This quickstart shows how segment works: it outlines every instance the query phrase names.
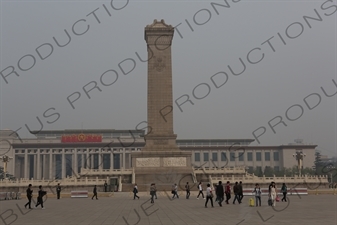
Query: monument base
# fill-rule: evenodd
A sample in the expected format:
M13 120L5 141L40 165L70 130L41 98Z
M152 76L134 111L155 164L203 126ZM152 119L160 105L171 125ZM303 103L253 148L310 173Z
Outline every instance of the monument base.
M155 183L158 191L171 191L172 184L177 184L180 189L183 189L186 183L186 182L193 183L193 171L191 163L191 152L173 151L143 151L141 152L135 152L131 154L132 160L132 164L135 170L135 183L137 183L139 190L144 191L148 191L150 187L151 183Z

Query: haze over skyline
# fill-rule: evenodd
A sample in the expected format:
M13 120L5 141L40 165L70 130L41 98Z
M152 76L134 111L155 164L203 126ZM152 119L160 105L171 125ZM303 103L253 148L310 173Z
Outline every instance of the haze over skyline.
M81 129L144 129L147 118L147 64L145 60L147 56L144 28L156 19L176 27L172 47L174 130L179 139L213 139L217 138L256 139L251 145L287 145L299 137L307 144L315 144L324 155L337 156L337 7L336 1L203 1L55 1L42 0L38 1L1 1L0 22L0 129L16 129L22 138L33 137L27 129L39 130L41 126L37 118L41 121L44 130Z

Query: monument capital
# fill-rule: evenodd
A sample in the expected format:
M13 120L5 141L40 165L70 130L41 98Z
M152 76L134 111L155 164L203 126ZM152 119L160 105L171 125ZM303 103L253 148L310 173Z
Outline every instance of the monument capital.
M154 21L151 25L147 25L145 28L145 39L148 45L171 45L173 37L174 31L174 27L171 26L166 24L163 19L160 21L154 20Z

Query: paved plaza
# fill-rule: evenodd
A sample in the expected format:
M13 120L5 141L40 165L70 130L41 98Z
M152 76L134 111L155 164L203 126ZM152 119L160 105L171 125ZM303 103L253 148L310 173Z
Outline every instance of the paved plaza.
M130 193L117 193L112 197L101 197L97 200L91 200L91 197L83 199L79 199L63 198L59 200L52 198L45 199L45 209L38 208L30 210L24 208L24 204L27 202L25 198L17 200L0 201L1 219L0 224L24 225L45 225L49 224L66 225L113 225L132 225L136 224L141 225L202 225L211 224L218 225L222 224L231 225L275 224L280 225L300 224L307 225L314 225L321 224L330 225L337 224L337 195L312 195L297 197L299 196L289 196L289 202L278 202L274 209L267 205L267 197L263 196L262 201L262 207L248 207L249 196L245 196L242 204L224 204L222 208L215 204L213 209L209 204L208 208L204 207L205 199L196 200L196 192L193 192L189 200L185 199L182 191L179 199L171 199L167 197L166 193L160 192L157 199L154 204L150 204L148 193L139 193L140 199L134 201Z

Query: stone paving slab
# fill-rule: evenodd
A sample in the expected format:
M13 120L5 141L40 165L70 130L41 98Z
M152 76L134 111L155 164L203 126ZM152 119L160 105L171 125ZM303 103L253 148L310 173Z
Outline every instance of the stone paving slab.
M244 197L242 204L231 204L220 207L215 203L213 208L209 204L207 209L204 206L205 201L201 197L198 201L194 192L188 201L182 196L178 199L171 199L171 193L160 193L154 204L151 204L147 193L140 193L140 199L134 201L130 193L115 193L114 197L101 197L97 200L91 200L91 197L78 199L64 198L58 200L54 198L45 199L45 209L38 208L30 210L23 207L27 199L17 200L0 201L0 225L4 224L21 225L45 225L49 224L66 225L164 225L204 225L209 224L220 225L258 225L263 224L268 225L272 224L283 225L297 224L310 225L324 224L329 225L337 224L337 195L329 195L289 196L289 202L278 202L275 208L267 206L267 197L262 197L262 207L248 207L249 196Z

